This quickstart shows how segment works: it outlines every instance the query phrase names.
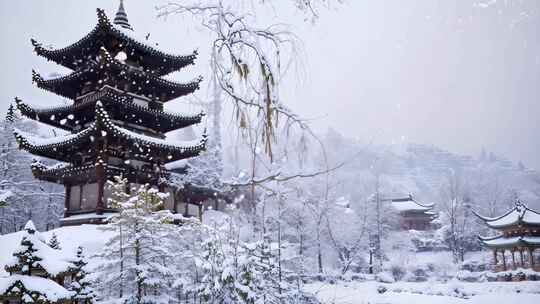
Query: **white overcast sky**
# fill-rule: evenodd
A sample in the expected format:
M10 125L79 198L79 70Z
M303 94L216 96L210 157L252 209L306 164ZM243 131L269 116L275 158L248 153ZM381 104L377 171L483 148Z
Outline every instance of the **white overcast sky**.
M344 5L323 13L315 25L301 20L298 15L276 5L277 20L291 23L303 42L304 52L308 57L305 63L306 76L299 80L292 76L282 90L286 103L304 117L319 117L314 122L317 129L334 128L347 136L374 140L379 143L406 142L433 144L457 153L478 155L482 147L515 161L521 160L529 167L540 169L540 1L464 1L430 0L420 1L348 0ZM31 69L35 68L43 74L66 70L33 54L29 39L33 37L44 43L62 47L75 42L92 29L96 22L95 7L104 8L112 17L119 3L113 0L76 1L72 0L0 1L0 80L0 110L4 112L15 95L30 103L42 105L55 105L62 101L59 97L35 88L31 82ZM176 17L157 21L154 7L158 1L126 0L126 8L130 22L138 33L148 33L171 53L186 53L198 47L200 55L196 65L177 75L178 80L186 80L207 72L208 36L192 26L192 20ZM175 109L186 109L178 99L170 106Z

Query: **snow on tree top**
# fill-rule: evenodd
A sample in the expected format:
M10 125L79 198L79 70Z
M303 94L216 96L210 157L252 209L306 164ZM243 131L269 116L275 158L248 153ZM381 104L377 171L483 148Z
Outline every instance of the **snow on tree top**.
M0 193L0 203L3 202L4 202L10 197L14 194L13 193L11 190L1 190Z
M30 220L25 224L24 229L24 230L29 231L31 233L35 232L36 230L35 226L32 220Z

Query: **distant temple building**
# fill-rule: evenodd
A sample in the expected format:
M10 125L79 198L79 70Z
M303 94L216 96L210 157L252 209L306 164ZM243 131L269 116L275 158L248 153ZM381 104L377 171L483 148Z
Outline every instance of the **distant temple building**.
M536 254L536 250L540 248L540 213L530 209L518 200L513 208L501 216L492 218L482 216L475 212L473 213L479 218L489 227L498 231L498 235L491 237L479 237L482 244L493 251L494 271L504 271L512 269L517 269L518 267L531 269L535 271L540 271L540 254Z
M400 217L400 228L407 230L429 230L433 228L432 221L437 218L437 213L433 212L434 204L422 204L418 202L409 193L409 196L401 198L395 198L383 199L383 201L390 202L391 206L397 211Z
M204 113L192 114L181 114L164 111L164 105L174 99L191 94L198 89L202 77L186 83L177 83L162 77L194 63L197 53L181 56L168 54L133 38L133 30L121 1L115 20L111 22L103 10L97 9L98 23L92 31L74 44L58 49L49 49L32 39L32 43L38 55L72 70L68 75L51 78L46 78L33 71L33 81L40 88L72 100L72 104L42 108L34 107L16 98L16 106L23 116L72 133L51 138L43 138L18 130L14 131L19 147L35 155L63 162L50 167L40 162L32 163L32 170L35 177L47 181L63 184L65 188L65 217L62 221L62 225L74 225L84 223L99 223L106 217L106 213L114 211L107 204L107 198L111 196L105 182L121 175L131 184L126 191L143 184L148 184L170 194L164 206L176 213L201 216L203 207L202 202L209 198L214 199L216 207L218 194L213 191L188 185L178 185L171 183L169 177L172 173L165 165L181 160L197 156L206 148L206 134L199 140L188 142L176 142L165 137L165 133L200 123Z

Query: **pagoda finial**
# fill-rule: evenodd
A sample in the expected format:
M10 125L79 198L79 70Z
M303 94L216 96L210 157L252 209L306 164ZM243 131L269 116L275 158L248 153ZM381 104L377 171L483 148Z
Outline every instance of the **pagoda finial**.
M123 3L123 0L120 0L120 2L119 7L114 20L113 23L122 27L133 31L133 29L129 23L126 12L125 11Z

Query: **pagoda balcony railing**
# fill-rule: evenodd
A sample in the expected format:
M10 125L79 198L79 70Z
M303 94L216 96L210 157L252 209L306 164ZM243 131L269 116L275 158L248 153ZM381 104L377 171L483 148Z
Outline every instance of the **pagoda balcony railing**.
M39 178L50 181L57 181L68 179L74 179L83 176L86 178L95 179L96 177L95 171L96 167L94 164L91 164L78 167L70 165L56 168L49 169L34 167L34 175ZM168 171L164 170L157 172L151 169L141 168L126 168L109 165L106 168L107 175L110 179L115 176L122 176L138 180L144 181L157 178L167 178L170 174ZM138 178L143 177L145 178Z
M124 98L124 101L133 103L135 99L141 100L148 103L148 104L153 103L157 104L160 109L164 103L162 101L156 100L151 99L145 96L140 95L130 92L123 91L119 89L113 87L109 85L105 85L98 90L94 90L87 93L76 98L76 102L80 104L92 103L97 101L105 97L109 97ZM147 107L146 108L153 110L151 108ZM138 105L142 108L144 106Z
M126 99L127 97L125 92L107 85L106 85L101 88L97 90L92 91L78 97L77 100L80 103L87 103L94 102L106 96L114 96L112 95L119 96L117 95L124 96Z
M530 265L526 264L523 268L523 266L514 267L511 265L506 265L506 270L504 266L505 265L499 264L493 266L493 271L496 272L513 271L519 269L530 269L537 272L540 272L540 264L535 264L531 269Z

